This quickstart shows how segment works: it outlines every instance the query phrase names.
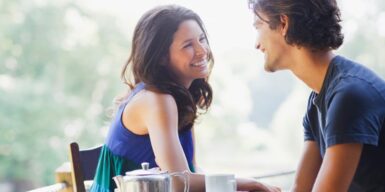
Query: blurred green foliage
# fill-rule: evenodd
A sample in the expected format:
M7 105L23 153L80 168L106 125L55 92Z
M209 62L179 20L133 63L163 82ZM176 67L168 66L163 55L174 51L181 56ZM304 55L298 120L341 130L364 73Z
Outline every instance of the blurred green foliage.
M102 130L108 123L109 119L105 110L112 104L113 97L120 91L119 71L124 61L116 59L127 57L129 47L128 38L123 35L116 25L112 16L97 14L83 10L74 3L68 2L56 3L48 1L41 5L28 1L0 1L0 12L0 107L0 181L27 181L36 186L54 183L54 169L67 159L67 145L71 140L79 141L82 146L88 147L103 142ZM89 41L77 38L73 27L81 27L90 30L89 34L84 35Z

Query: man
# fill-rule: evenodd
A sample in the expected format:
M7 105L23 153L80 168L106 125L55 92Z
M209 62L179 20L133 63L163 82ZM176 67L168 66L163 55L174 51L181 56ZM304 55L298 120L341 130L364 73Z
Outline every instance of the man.
M340 23L340 12L335 0L256 0L249 2L255 15L255 21L254 25L259 34L256 44L256 48L262 51L265 56L265 70L272 72L279 70L288 69L313 90L309 97L307 111L303 121L305 138L304 151L296 175L292 191L324 191L328 192L357 191L361 192L370 191L385 191L385 82L369 69L353 61L333 53L343 42Z

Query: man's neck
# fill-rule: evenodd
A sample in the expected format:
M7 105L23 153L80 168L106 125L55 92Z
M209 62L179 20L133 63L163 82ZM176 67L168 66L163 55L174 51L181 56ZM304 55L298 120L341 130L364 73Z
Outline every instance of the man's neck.
M297 50L294 55L293 60L293 64L289 69L310 88L317 93L319 93L322 87L327 71L329 65L331 61L335 55L331 51L321 52L312 52L306 49L302 48Z

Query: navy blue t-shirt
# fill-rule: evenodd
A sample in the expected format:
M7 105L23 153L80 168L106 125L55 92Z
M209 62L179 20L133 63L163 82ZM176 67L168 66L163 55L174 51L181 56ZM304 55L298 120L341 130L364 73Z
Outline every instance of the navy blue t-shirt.
M385 81L380 78L370 70L363 66L340 56L336 56L330 63L323 85L319 94L312 92L310 95L306 114L303 121L305 140L309 140L316 141L319 146L321 156L324 157L326 149L331 146L338 144L349 143L359 143L364 144L362 153L359 164L349 190L350 192L357 191L361 192L370 191L385 191Z

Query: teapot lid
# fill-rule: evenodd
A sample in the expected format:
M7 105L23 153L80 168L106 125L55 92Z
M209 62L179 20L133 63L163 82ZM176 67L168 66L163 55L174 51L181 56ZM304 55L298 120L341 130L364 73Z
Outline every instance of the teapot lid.
M154 175L158 175L167 173L167 171L161 171L159 167L156 167L149 169L149 164L148 162L144 162L141 164L142 168L143 169L140 169L132 171L126 172L126 176L139 176Z

